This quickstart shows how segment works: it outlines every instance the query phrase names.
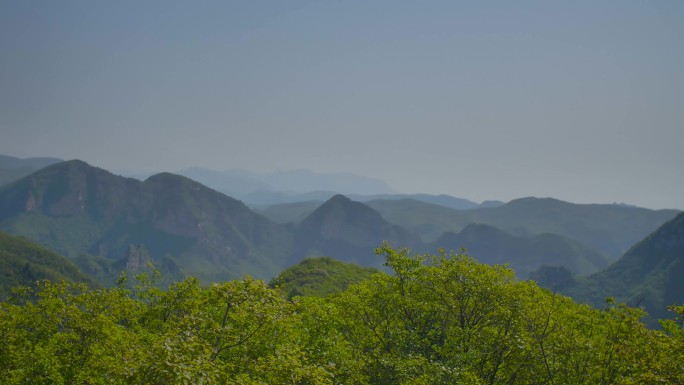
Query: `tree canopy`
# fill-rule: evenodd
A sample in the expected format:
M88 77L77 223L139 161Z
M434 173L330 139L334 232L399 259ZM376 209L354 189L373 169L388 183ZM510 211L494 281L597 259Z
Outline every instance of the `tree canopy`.
M409 251L384 245L376 250L393 274L379 273L337 295L325 297L295 297L288 300L278 289L249 278L204 286L191 277L162 289L154 285L155 272L143 273L128 285L124 276L115 288L89 290L85 284L38 282L33 286L16 289L11 299L0 304L0 378L7 384L375 384L591 384L684 383L684 339L682 307L671 307L677 318L663 322L663 330L650 330L639 321L644 312L611 302L598 311L541 288L531 281L518 281L507 267L482 265L463 254L412 255Z

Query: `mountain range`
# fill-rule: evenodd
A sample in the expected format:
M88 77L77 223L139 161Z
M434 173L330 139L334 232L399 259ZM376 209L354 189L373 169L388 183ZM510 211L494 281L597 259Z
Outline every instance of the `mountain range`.
M362 202L337 194L322 202L316 200L263 208L258 212L238 200L183 176L167 173L153 175L143 181L116 175L78 160L49 165L0 188L0 230L24 237L67 257L87 275L106 285L112 284L120 271L139 272L151 261L171 280L194 274L204 282L234 279L246 274L261 278L272 278L285 268L300 262L303 258L325 256L370 267L382 268L383 261L372 253L384 240L396 247L408 247L417 252L433 252L438 248L453 249L468 248L468 254L482 262L493 264L507 263L523 279L555 267L577 284L565 285L582 297L581 287L596 288L593 293L602 292L599 282L609 282L614 277L629 276L628 282L638 282L629 271L643 272L649 266L632 263L635 267L629 269L617 264L592 276L633 246L620 261L632 255L653 255L663 250L636 244L678 214L677 210L651 210L621 205L579 205L547 198L522 198L504 204L500 202L460 210L412 198L378 199ZM666 261L656 265L662 266L648 282L662 278L674 265ZM651 298L646 294L625 289L617 294L626 298ZM657 238L646 243L673 244L676 255L676 241ZM457 202L450 198L441 197L442 201ZM272 221L275 212L282 217ZM656 293L657 298L670 298Z
M383 200L367 202L369 206L381 213L387 220L417 233L425 240L436 239L446 231L458 232L473 223L492 225L515 236L530 237L546 233L553 233L572 239L613 259L617 259L630 247L658 228L661 224L675 216L679 210L655 210L615 204L574 204L551 198L540 198L528 197L514 200L496 207L477 208L470 210L449 210L439 206L413 200L405 200L391 201Z

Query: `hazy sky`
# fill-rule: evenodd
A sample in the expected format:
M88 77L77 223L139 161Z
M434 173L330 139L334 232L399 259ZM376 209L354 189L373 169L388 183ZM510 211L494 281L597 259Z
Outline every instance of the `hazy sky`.
M217 169L240 168L257 171L304 168L320 172L351 172L384 180L399 192L445 193L474 200L548 196L575 202L625 202L653 208L684 208L684 0L499 1L285 1L26 1L0 1L0 153L19 157L44 156L81 159L109 170L176 170L194 165Z

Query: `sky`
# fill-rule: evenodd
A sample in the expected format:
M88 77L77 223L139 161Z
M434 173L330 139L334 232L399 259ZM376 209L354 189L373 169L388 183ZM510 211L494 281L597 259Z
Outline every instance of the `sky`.
M626 203L652 208L684 208L684 2L677 0L469 1L339 0L299 1L26 1L0 1L0 154L22 157L47 156L81 160L109 170L172 171L194 166L264 172L305 168L318 172L349 172L384 180L397 192L448 194L477 201L496 199L505 201L524 196L552 197L578 203Z

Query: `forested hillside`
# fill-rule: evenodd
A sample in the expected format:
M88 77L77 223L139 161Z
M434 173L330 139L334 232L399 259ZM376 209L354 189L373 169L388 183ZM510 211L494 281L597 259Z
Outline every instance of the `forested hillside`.
M684 303L684 224L684 213L664 224L656 231L630 249L623 257L606 269L586 277L580 277L563 291L579 300L587 302L595 306L599 305L606 297L611 296L630 305L643 307L649 314L648 322L652 325L656 325L656 320L667 316L667 306Z
M94 286L94 280L80 273L77 267L69 260L52 252L29 240L13 236L0 232L0 300L6 299L14 287L30 285L39 280L51 280L56 282L64 280L72 282L86 282Z
M309 296L324 297L342 292L350 285L367 280L374 274L380 271L376 269L360 266L355 264L338 261L329 257L322 257L318 258L306 258L299 263L286 269L270 282L270 286L278 289L288 298L299 296Z
M609 259L596 251L566 237L557 234L545 233L530 237L516 237L492 226L481 224L470 224L458 233L448 232L431 244L432 251L436 251L440 248L451 250L467 249L468 253L480 262L492 265L499 264L508 264L516 273L518 277L525 279L532 272L543 266L563 266L575 274L588 274L601 270L609 265Z
M271 278L285 266L285 257L291 249L292 230L285 226L274 223L249 209L243 203L181 176L165 173L155 175L142 182L135 179L121 177L77 160L52 165L40 170L0 190L0 230L30 238L59 253L80 260L85 267L96 267L103 264L99 257L122 266L153 261L166 268L166 274L176 274L173 278L182 279L187 273L196 276L206 282L213 280L224 280L248 274L263 278Z

